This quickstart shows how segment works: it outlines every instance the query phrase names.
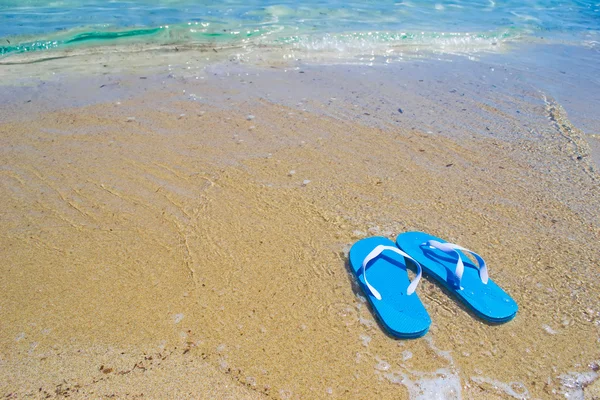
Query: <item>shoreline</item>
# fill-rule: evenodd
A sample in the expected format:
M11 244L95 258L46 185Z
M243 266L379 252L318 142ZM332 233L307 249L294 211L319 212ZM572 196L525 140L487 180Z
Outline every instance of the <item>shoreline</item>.
M554 120L554 130L541 135L562 135L573 144L575 158L581 156L597 172L600 168L600 119L596 116L594 105L599 102L600 82L596 77L596 66L600 64L600 51L583 46L532 43L520 45L503 51L455 55L448 53L422 52L391 63L382 60L369 61L359 57L355 61L338 59L333 55L328 59L303 60L267 53L246 60L238 50L230 49L231 53L195 52L169 52L158 54L143 51L132 57L121 54L106 54L106 60L96 59L99 55L53 59L28 65L0 65L3 73L0 119L8 121L20 115L26 118L28 110L49 111L104 102L118 101L140 95L149 90L186 90L186 86L208 80L214 87L224 91L233 88L242 93L250 94L256 89L256 97L268 99L299 109L303 99L332 106L330 99L344 99L346 110L324 111L335 118L352 118L366 125L411 127L416 124L426 131L454 136L461 135L465 128L478 135L499 135L503 139L519 140L540 137L527 126L542 125L541 120L547 118ZM446 106L453 117L466 110L469 123L465 125L452 118L445 119ZM281 80L289 80L298 96L292 96ZM321 85L302 75L307 72L315 72ZM374 110L365 98L372 98L383 104ZM267 79L275 79L278 83L270 92ZM409 107L409 115L393 115ZM201 95L194 99L184 96L185 100L203 101ZM362 115L350 107L366 109ZM351 83L355 76L360 76L355 85ZM542 106L547 109L542 112L535 106ZM217 96L220 106L225 102ZM296 99L291 102L286 97Z
M185 390L233 383L218 394L236 397L327 398L360 397L403 398L442 394L451 398L525 396L549 398L572 391L578 395L597 378L600 305L595 268L600 255L594 244L600 239L598 174L575 138L558 134L549 114L563 127L566 113L542 100L537 91L511 83L484 97L513 71L500 71L491 78L487 63L463 72L460 64L436 70L421 61L387 68L301 66L296 69L264 69L219 64L203 70L205 80L182 76L106 77L78 82L68 78L55 84L14 90L7 101L39 95L25 108L2 108L12 116L0 124L4 145L0 195L5 205L0 246L5 249L0 316L5 323L0 336L0 361L13 378L0 386L1 394L55 393L67 383L81 395L138 393L164 398L163 383L180 373L203 370L205 374ZM428 336L416 341L397 341L385 335L350 280L344 252L358 239L371 234L392 237L406 230L423 230L476 250L488 260L491 276L517 300L521 309L515 320L503 326L488 326L464 310L431 281L425 279L417 291L434 321ZM10 383L32 376L27 388ZM156 377L154 388L144 382L145 376ZM82 360L76 350L92 355ZM167 351L170 360L157 361ZM576 353L568 344L578 342Z

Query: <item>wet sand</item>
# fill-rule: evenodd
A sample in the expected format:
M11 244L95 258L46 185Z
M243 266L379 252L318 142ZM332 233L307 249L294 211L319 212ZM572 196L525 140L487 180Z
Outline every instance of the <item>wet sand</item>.
M8 397L86 397L209 398L426 398L559 398L568 393L593 395L600 358L599 197L598 174L588 159L577 160L572 138L538 131L536 139L509 140L472 134L450 137L428 131L342 118L245 93L245 99L234 98L240 90L204 83L190 89L205 101L183 101L175 91L155 88L126 100L37 112L0 124L2 144L0 260L0 395ZM391 338L381 329L349 273L346 254L353 242L368 235L394 236L408 230L425 231L474 250L486 258L492 278L520 304L517 319L500 326L489 325L476 318L433 282L425 278L417 290L433 321L430 331L423 339L405 341ZM515 120L493 109L509 128Z

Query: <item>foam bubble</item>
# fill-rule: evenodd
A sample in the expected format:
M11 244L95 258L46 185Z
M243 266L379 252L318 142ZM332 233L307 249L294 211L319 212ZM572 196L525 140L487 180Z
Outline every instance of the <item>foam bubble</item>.
M182 321L183 317L184 319L184 314L180 313L179 314L175 314L173 317L174 323L177 324Z
M363 345L367 348L372 339L371 337L367 335L361 334L360 337L361 340Z
M438 356L443 358L449 361L450 365L453 366L454 364L450 351L445 351L438 348L437 348L433 342L433 339L429 336L428 335L425 339L429 346Z
M379 226L375 226L368 228L368 233L372 235L376 235L380 234L381 230Z
M356 354L355 361L356 363L360 363L362 359L362 355L361 354L357 352Z
M38 347L39 343L37 342L32 342L30 345L29 352L28 350L29 354L33 353L36 348Z
M366 236L366 233L363 232L359 230L354 230L352 234L353 238L360 238Z
M359 318L360 325L361 324L369 328L375 327L376 326L376 322L374 320L366 318L363 318L361 315Z
M507 395L515 399L529 399L530 395L525 385L519 382L514 382L506 383L489 378L484 377L480 376L472 377L471 378L472 381L480 385L487 384L493 389L497 391Z
M409 398L412 400L457 400L462 398L461 391L461 384L460 379L457 375L446 369L441 369L433 373L413 373L416 379L410 379L409 375L401 372L390 372L383 375L386 379L392 383L405 386L409 392Z
M585 397L583 388L589 385L600 377L596 371L590 371L581 373L573 372L566 374L564 374L559 377L562 385L562 391L565 397L566 398L572 400L584 400Z
M229 367L229 365L226 360L222 358L219 362L219 367L220 367L222 371L226 371Z
M428 400L437 399L443 400L461 399L461 384L458 376L450 374L446 376L442 375L434 378L424 378L416 382L412 392L416 394L410 397L413 399L430 399Z
M391 367L389 363L381 359L377 358L378 362L375 366L374 368L380 371L388 371L390 368Z

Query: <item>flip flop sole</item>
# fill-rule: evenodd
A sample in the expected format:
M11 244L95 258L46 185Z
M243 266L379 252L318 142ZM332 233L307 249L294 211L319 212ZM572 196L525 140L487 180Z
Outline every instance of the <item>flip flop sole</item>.
M435 279L460 300L479 317L491 323L502 323L510 321L515 317L518 310L517 303L501 288L493 281L489 279L487 284L483 284L479 275L479 269L463 253L459 251L464 264L464 271L461 281L462 290L454 282L454 273L456 266L456 258L443 252L422 245L429 240L433 240L446 244L444 240L422 232L407 232L398 236L396 242L401 249L420 263L423 269L423 273Z
M381 323L390 334L399 338L417 338L426 334L431 323L430 317L416 293L407 296L406 291L410 283L407 273L405 261L403 257L391 251L385 251L368 265L367 270L369 283L381 293L381 301L374 297L366 286L362 269L362 264L367 255L378 245L396 246L391 240L381 237L373 237L357 241L350 250L349 259L351 268L365 295L371 304L374 311Z

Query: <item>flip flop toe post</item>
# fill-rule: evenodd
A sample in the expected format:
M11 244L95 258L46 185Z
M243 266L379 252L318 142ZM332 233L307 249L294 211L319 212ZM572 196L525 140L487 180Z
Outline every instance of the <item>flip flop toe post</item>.
M349 258L351 268L378 318L389 333L397 338L417 338L427 334L431 321L429 315L415 292L421 274L418 272L414 280L410 282L407 272L405 257L411 258L400 250L391 240L381 237L373 237L357 241L351 248Z

